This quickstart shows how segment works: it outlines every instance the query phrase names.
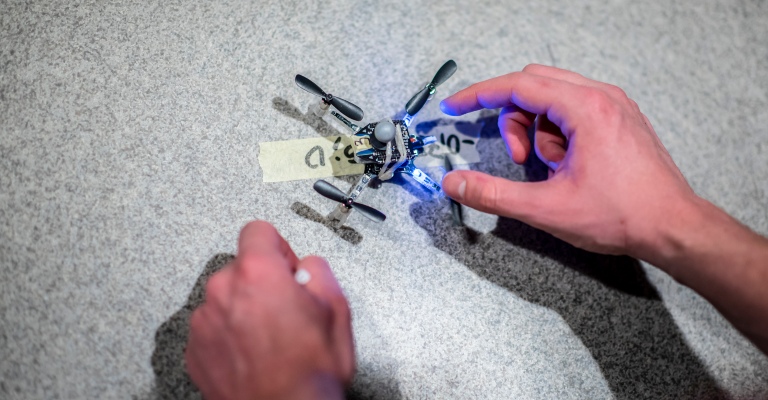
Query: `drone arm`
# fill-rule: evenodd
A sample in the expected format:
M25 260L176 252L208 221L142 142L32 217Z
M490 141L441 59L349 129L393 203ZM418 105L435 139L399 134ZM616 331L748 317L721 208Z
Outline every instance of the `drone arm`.
M395 145L397 148L399 156L394 165L389 168L386 167L390 164L392 147L388 142L387 145L386 151L387 156L383 166L378 175L381 180L388 180L392 178L395 171L408 161L407 156L407 151L402 132L397 127L394 138Z
M429 177L428 175L418 168L410 161L403 169L403 173L407 174L411 176L419 183L429 190L434 194L439 195L444 195L440 185Z
M339 204L326 218L331 222L334 227L338 228L344 225L347 219L352 212L352 208L347 207L343 204Z
M403 122L407 128L408 127L409 127L412 120L415 116L416 115L411 115L406 112L405 116L403 118Z
M326 114L330 107L330 103L326 103L322 98L320 101L312 106L311 107L311 111L319 118L321 118Z
M357 183L353 187L348 194L348 198L354 201L359 197L362 192L368 185L375 175L363 174Z
M335 111L331 111L331 114L343 123L353 131L353 132L357 132L360 128L355 124L351 123L349 120L339 113Z

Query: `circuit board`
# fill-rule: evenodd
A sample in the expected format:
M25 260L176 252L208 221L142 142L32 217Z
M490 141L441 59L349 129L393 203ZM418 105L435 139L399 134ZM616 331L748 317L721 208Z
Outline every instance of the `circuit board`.
M392 152L389 164L385 165L386 157L386 149L379 149L372 147L357 152L356 157L361 163L365 164L365 174L376 175L385 167L388 168L397 162L401 155L394 142L388 144L391 148ZM425 145L424 141L420 138L411 135L403 120L392 120L395 126L402 137L406 152L406 158L410 161L422 153ZM374 122L367 125L354 134L362 140L370 141L374 136L374 130L378 122Z

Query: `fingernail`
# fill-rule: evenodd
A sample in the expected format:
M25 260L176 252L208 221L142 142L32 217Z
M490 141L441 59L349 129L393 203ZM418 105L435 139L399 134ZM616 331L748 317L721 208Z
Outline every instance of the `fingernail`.
M457 114L456 112L451 106L448 102L448 99L444 99L444 100L440 102L440 111L447 115L454 116Z
M457 190L459 198L457 199L460 200L464 198L464 197L466 186L466 181L464 180L462 180L458 187L458 190Z
M446 102L445 100L444 100L440 102L439 106L442 112L448 115L453 115L453 113L450 107Z
M442 182L444 189L449 196L455 200L460 201L464 198L466 187L466 181L459 175L454 172L449 172L451 173L446 174Z

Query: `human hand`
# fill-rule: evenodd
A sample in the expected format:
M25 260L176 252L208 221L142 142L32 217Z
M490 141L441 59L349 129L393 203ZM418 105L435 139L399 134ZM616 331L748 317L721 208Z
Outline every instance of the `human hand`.
M580 248L608 254L628 254L638 258L653 259L658 247L656 231L677 214L697 202L697 198L637 105L618 87L586 78L570 71L539 65L529 65L523 70L475 84L445 99L441 104L442 111L450 115L459 115L485 108L503 108L499 117L499 128L514 162L523 164L533 147L537 156L550 168L549 179L543 182L515 182L474 171L452 171L443 179L443 188L450 197L475 209L517 219L543 230ZM530 143L525 131L536 122L534 145Z
M319 257L312 256L299 260L288 244L270 224L262 221L248 223L241 231L236 259L208 280L205 290L205 301L190 317L190 333L185 358L190 376L206 399L260 399L343 398L343 386L350 382L355 370L354 349L348 304L326 261ZM297 269L305 269L312 277L304 286L297 283L293 275Z

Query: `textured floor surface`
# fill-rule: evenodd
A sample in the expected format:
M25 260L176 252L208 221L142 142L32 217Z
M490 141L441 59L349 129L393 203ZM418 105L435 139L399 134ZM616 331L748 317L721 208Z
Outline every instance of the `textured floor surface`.
M370 121L395 114L448 57L457 61L460 70L439 91L439 98L476 81L516 70L532 62L558 65L623 87L647 115L694 189L757 231L768 235L768 5L760 0L676 2L660 1L477 1L468 3L413 1L308 4L300 1L222 2L4 2L0 14L0 399L196 398L181 363L188 314L198 302L205 278L229 259L240 227L252 218L272 221L300 256L316 253L328 258L353 308L359 371L348 397L384 399L413 398L768 398L768 360L727 324L706 302L653 267L625 258L586 254L516 221L470 212L468 233L451 228L448 209L403 179L364 194L365 201L389 214L384 226L353 216L348 230L334 232L320 221L333 205L313 192L310 180L263 184L258 160L259 142L339 134L338 128L305 115L312 98L294 86L292 77L299 72L363 107ZM491 112L463 117L487 123L478 147L484 161L470 167L516 180L535 179L542 173L536 163L520 168L507 160ZM419 114L419 122L441 119L435 101ZM333 178L345 190L348 178Z

